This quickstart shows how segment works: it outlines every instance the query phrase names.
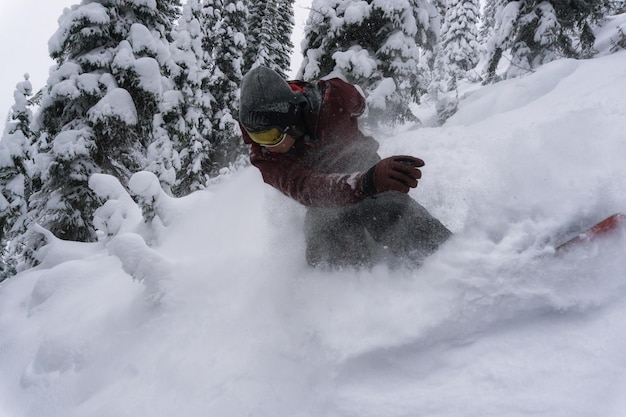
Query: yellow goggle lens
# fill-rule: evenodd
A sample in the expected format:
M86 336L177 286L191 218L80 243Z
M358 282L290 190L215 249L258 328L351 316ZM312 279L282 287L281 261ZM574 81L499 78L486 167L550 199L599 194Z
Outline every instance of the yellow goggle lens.
M286 134L279 131L276 127L266 131L255 133L247 132L253 141L261 145L268 146L273 146L279 144L284 138Z

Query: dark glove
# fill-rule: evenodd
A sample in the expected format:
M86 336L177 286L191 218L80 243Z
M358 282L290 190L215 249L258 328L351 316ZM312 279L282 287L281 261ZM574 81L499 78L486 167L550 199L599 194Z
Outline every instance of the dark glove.
M418 158L407 156L393 156L383 159L367 171L363 178L362 185L362 191L367 195L373 195L387 191L398 191L404 193L408 193L409 189L417 187L417 180L421 178L421 172L418 168L424 166L424 161Z

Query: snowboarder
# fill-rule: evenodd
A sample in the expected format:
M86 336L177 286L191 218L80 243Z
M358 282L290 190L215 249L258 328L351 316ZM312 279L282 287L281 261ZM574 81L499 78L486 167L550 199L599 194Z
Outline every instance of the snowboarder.
M424 163L421 159L404 155L380 159L377 141L359 131L357 118L365 110L365 100L354 86L337 78L312 82L287 81L276 72L260 65L246 74L241 84L240 123L244 142L250 145L250 161L260 171L265 182L307 207L305 222L306 258L309 265L331 267L354 266L369 266L384 260L393 265L397 262L406 262L417 266L451 236L451 232L418 203L408 196L409 190L417 186Z

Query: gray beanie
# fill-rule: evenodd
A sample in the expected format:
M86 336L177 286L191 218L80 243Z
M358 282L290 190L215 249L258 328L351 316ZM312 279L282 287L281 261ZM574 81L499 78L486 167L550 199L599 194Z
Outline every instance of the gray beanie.
M250 132L259 132L273 127L286 128L295 124L299 105L304 99L303 94L292 91L288 83L275 71L267 67L260 66L251 70L244 76L241 86L239 117L243 126Z

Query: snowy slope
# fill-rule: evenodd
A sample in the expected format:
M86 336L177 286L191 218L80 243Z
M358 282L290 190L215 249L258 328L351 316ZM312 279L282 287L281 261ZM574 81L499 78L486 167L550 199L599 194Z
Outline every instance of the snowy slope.
M553 246L583 226L626 208L626 51L587 61L564 60L549 64L530 76L474 90L462 101L459 112L443 127L419 129L380 139L382 156L405 152L425 159L424 178L412 195L455 232L453 239L416 271L392 270L381 265L373 270L324 273L306 266L302 236L304 209L263 184L257 171L250 167L224 176L208 189L180 200L161 197L160 227L148 230L139 225L140 212L107 176L94 178L93 187L112 198L99 214L99 224L114 236L92 245L53 241L42 255L42 265L0 284L0 417L164 416L404 417L409 416L626 416L626 238L622 236L556 257ZM132 187L144 195L157 194L149 176L139 175Z

